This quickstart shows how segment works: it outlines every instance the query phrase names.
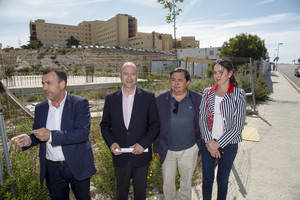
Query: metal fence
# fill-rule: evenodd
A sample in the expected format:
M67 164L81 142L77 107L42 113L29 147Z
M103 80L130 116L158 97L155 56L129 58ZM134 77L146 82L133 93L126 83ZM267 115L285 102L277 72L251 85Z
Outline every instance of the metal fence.
M0 121L2 141L0 155L5 157L5 165L0 161L0 183L3 184L4 171L11 174L11 162L9 156L10 138L21 133L30 133L33 123L31 114L34 112L34 106L43 99L37 98L28 99L27 96L31 95L36 95L37 93L24 92L19 94L17 99L13 94L9 95L6 90L2 90L0 103L2 103L3 107L0 105ZM104 99L106 94L120 87L120 79L116 74L107 72L107 76L93 75L92 81L88 80L86 76L69 75L68 80L68 86L81 85L86 86L81 88L75 87L72 89L72 93L76 93L89 99L91 114L95 123L98 128L92 128L95 133L95 137L100 137L98 124L100 119L104 103ZM175 61L152 61L150 73L139 73L139 85L150 90L154 91L156 95L170 88L168 74L176 65ZM251 92L247 94L252 97L254 112L256 107L254 88L254 83L259 74L266 73L270 68L269 63L264 61L253 61L248 58L236 58L240 63L242 59L245 66L246 64L246 73L250 74ZM41 75L18 75L2 79L2 84L13 92L13 88L20 88L24 91L25 89L30 87L35 88L41 88ZM186 65L182 60L179 64L179 66L186 67L191 72L195 79L200 77L204 78L205 71L208 65L196 65L193 63L189 63ZM104 83L108 83L112 84L100 89L95 87L96 84L101 84ZM37 162L37 152L34 152L36 157L34 162ZM197 72L201 72L199 76L198 77ZM2 168L6 166L6 171ZM86 87L90 85L92 87Z

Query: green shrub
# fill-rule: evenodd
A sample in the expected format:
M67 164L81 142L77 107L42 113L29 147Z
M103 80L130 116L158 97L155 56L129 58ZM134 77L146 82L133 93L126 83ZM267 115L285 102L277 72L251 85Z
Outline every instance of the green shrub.
M250 75L248 74L246 75L238 73L239 74L235 74L236 79L238 83L238 87L241 88L243 88L246 93L251 92L250 79Z
M47 189L45 186L41 187L39 180L39 167L38 154L37 147L34 148L25 152L20 152L20 150L11 150L10 153L12 172L8 177L6 171L5 174L4 184L0 188L0 199L26 200L41 200L41 199L45 200L49 199L49 194ZM11 185L13 188L14 193L11 190Z
M97 172L92 178L92 180L94 184L101 192L102 193L111 197L114 197L116 193L116 182L111 152L100 135L100 132L98 132L99 136L96 140L97 140L97 149L95 155L95 162L97 170Z
M255 88L254 86L255 92L255 96L257 100L265 101L268 100L268 96L270 93L270 92L267 86L265 78L266 74L264 73L262 74L256 79L255 84Z
M211 78L207 78L195 79L196 78L192 79L190 86L189 84L189 89L193 90L200 93L203 93L204 89L208 87L210 87L215 84L215 81Z
M38 100L38 97L35 95L28 95L27 97L26 95L25 101L28 102L34 102Z
M160 160L154 155L153 154L153 159L150 164L149 170L147 178L147 194L151 194L153 189L155 188L159 190L159 192L162 192L163 183L162 178L162 168Z
M64 55L69 51L65 48L63 47L59 49L58 48L58 52Z
M24 73L28 73L32 71L32 68L29 66L24 66L24 67L18 70L18 72Z
M213 71L212 66L213 68L213 63L211 63L211 65L210 63L206 69L206 77L208 78L212 78L213 76Z

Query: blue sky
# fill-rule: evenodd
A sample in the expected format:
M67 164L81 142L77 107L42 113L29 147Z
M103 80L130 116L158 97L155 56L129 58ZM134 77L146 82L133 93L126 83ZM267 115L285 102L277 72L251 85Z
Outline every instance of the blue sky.
M177 25L177 37L186 36L196 36L196 39L200 41L200 48L212 46L221 46L224 42L237 35L242 33L255 34L264 40L270 56L272 60L276 54L279 42L284 44L279 47L280 62L291 63L292 60L300 58L300 0L190 0L185 0L184 3L178 5L184 10L178 18ZM154 0L0 0L0 42L4 47L9 46L17 47L21 45L26 44L29 38L29 24L30 20L43 19L50 23L78 25L81 21L100 20L106 20L114 16L119 13L132 15L138 19L138 32L151 32L153 31L173 34L173 29L172 25L165 22L165 16L168 11Z

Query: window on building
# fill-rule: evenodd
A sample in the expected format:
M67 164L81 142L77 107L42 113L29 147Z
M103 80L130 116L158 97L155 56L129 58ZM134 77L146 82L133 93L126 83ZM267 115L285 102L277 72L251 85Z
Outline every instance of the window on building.
M33 31L37 30L36 29L36 25L35 24L31 24L33 25L31 26Z
M214 51L212 50L210 50L209 53L210 56L213 56L214 55Z

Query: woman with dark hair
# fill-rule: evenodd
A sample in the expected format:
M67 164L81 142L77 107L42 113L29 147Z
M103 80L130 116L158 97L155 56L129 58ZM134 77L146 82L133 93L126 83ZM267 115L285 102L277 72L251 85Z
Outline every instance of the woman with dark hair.
M213 66L213 75L216 83L213 87L205 89L203 93L202 101L200 105L199 122L202 137L200 150L202 157L202 164L203 184L202 186L203 200L211 200L212 194L212 190L214 179L214 170L217 162L218 166L217 179L218 189L217 200L225 200L227 195L229 175L238 149L238 143L242 141L242 135L241 135L244 125L246 109L245 96L245 91L239 88L233 73L233 66L230 60L218 60Z

